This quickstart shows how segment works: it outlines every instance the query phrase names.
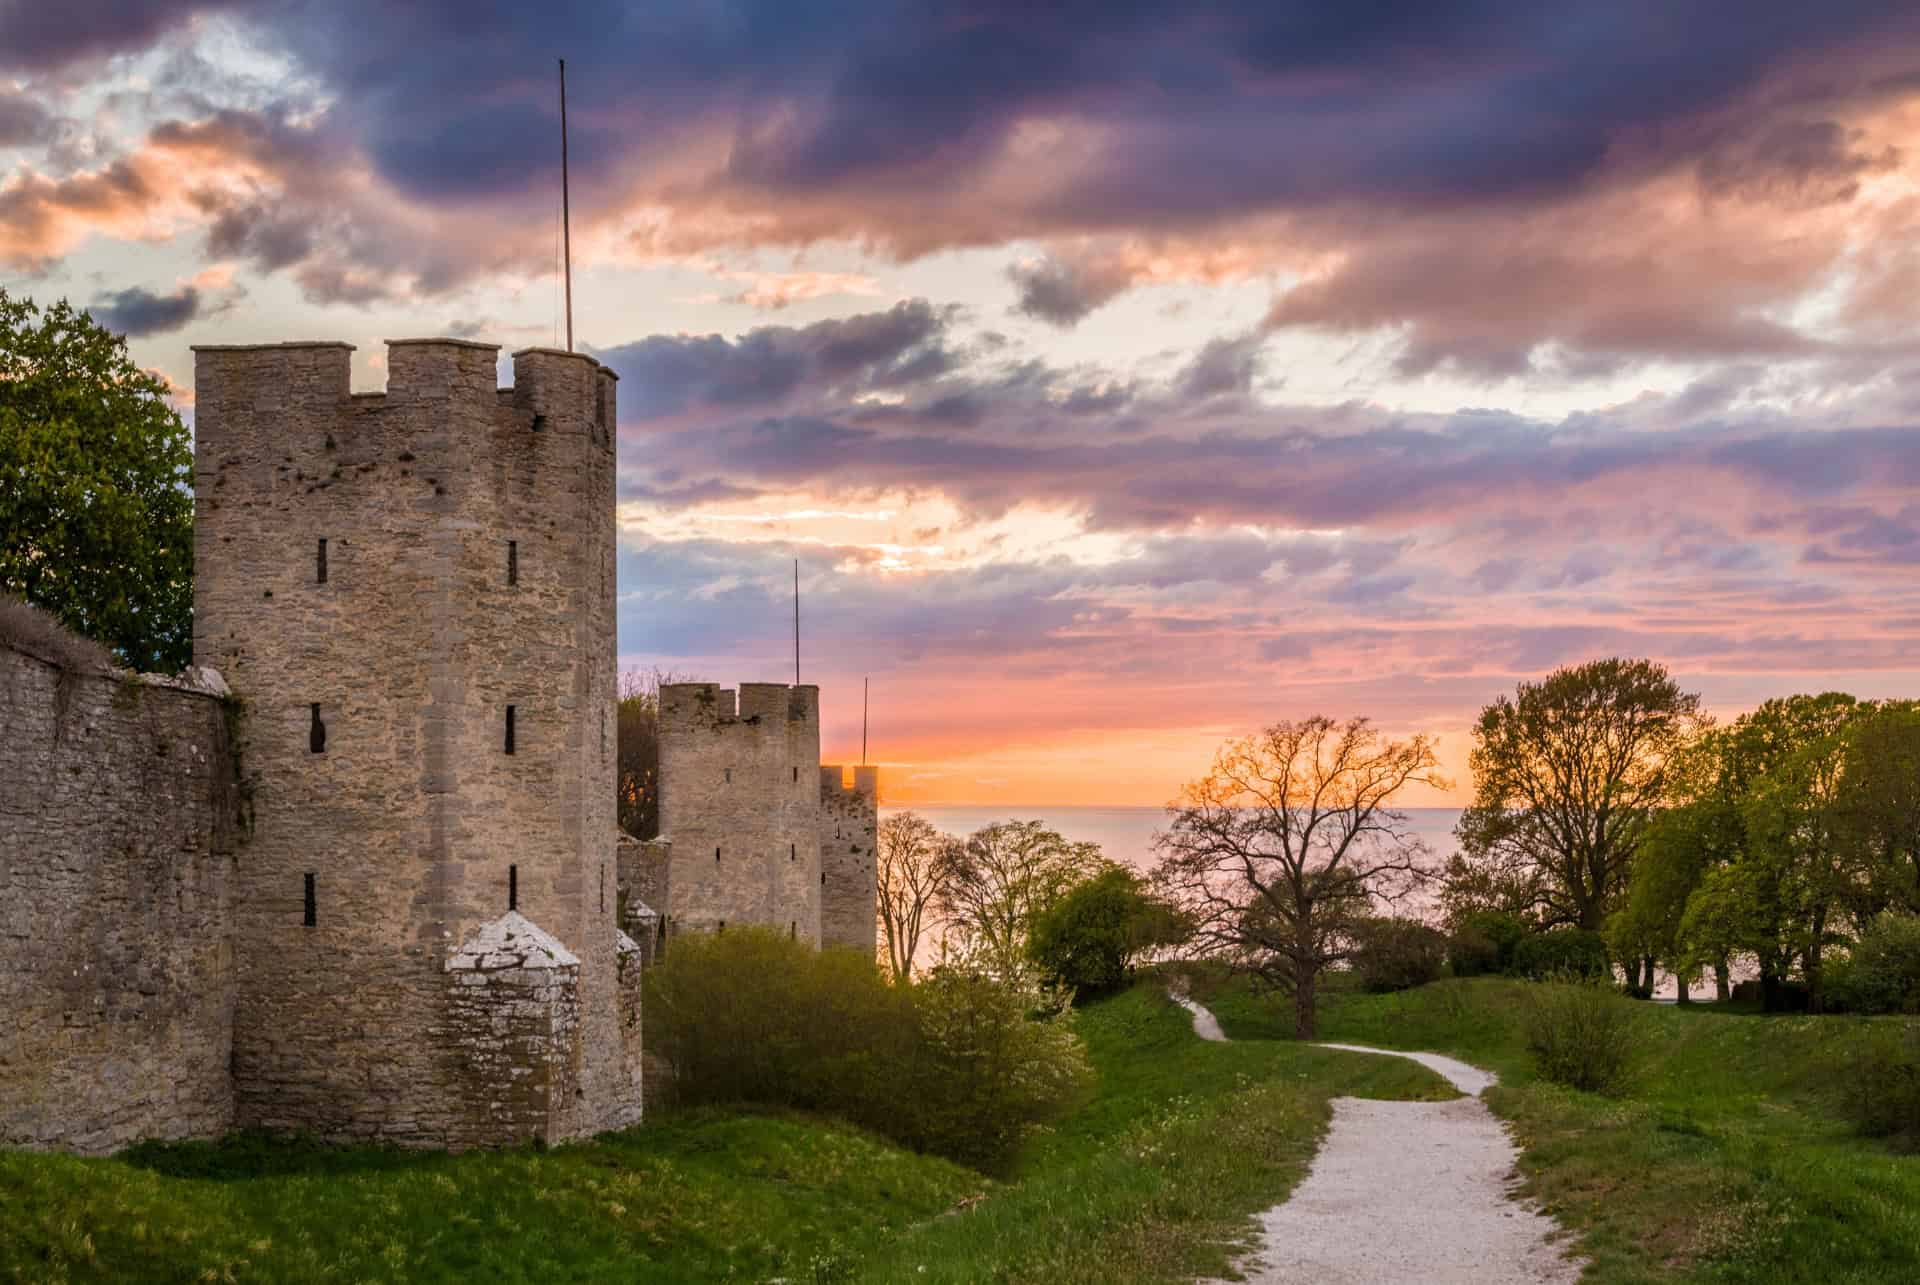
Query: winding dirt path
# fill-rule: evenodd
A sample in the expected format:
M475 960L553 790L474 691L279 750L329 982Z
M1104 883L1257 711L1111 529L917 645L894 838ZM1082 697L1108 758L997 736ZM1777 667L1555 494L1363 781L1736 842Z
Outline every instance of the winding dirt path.
M1552 1220L1512 1195L1518 1148L1477 1095L1497 1078L1474 1066L1443 1056L1332 1043L1324 1047L1412 1059L1439 1073L1467 1096L1441 1104L1335 1098L1331 1126L1306 1178L1287 1201L1261 1214L1260 1244L1238 1267L1252 1285L1370 1285L1385 1282L1479 1285L1556 1285L1577 1281L1584 1264L1568 1258L1551 1242L1559 1230ZM1226 1040L1213 1013L1184 996L1172 997L1194 1014L1195 1033L1204 1040Z

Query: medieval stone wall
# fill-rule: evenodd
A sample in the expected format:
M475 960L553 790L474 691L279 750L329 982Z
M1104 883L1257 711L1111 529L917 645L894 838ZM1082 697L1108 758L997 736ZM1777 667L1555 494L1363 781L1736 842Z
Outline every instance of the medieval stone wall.
M819 840L822 854L821 944L853 948L873 957L877 948L877 818L878 768L870 766L856 766L852 787L847 786L843 767L831 764L820 768Z
M0 644L0 986L0 1145L105 1153L143 1138L206 1137L228 1129L234 1114L227 1065L233 1018L234 955L227 941L235 846L239 839L240 803L222 703L212 695L108 673L71 673L48 660Z
M587 357L538 349L515 354L513 388L495 389L496 348L451 340L391 342L385 395L350 395L348 346L323 344L197 349L195 659L220 668L246 705L240 753L254 779L255 831L233 887L237 990L232 1067L239 1124L423 1145L479 1143L471 1113L476 1063L453 1037L444 965L477 928L516 907L578 959L569 1094L553 1099L549 1137L591 1132L637 1119L621 1038L614 857L614 377Z
M666 684L660 692L660 834L672 844L667 904L654 906L665 918L667 932L720 930L727 924L764 924L816 945L820 940L822 883L819 832L819 719L817 687L742 683L737 694L713 684Z

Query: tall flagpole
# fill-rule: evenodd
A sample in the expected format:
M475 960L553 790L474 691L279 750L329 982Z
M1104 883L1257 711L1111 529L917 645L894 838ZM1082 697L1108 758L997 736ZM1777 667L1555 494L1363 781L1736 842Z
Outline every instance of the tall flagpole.
M572 352L574 348L571 285L570 219L568 168L568 148L566 114L565 63L563 58L559 60L560 116L562 151L563 245L565 288L565 306L567 351Z
M863 676L863 713L862 736L862 750L861 765L865 765L867 761L868 747L868 696L870 679Z
M794 592L793 596L794 616L794 682L796 686L800 685L800 611L798 563L797 557L794 561Z

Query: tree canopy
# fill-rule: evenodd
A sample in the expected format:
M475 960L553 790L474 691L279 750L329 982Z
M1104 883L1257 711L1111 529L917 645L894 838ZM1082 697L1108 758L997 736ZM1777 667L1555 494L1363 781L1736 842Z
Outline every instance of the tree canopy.
M1456 831L1466 863L1503 885L1521 884L1542 927L1562 923L1599 931L1624 889L1630 864L1647 825L1668 797L1668 761L1703 725L1698 696L1682 692L1663 666L1648 660L1605 659L1554 671L1538 683L1522 682L1513 697L1502 696L1484 709L1476 725L1470 763L1475 780L1474 804L1464 811Z
M45 309L0 289L0 590L43 608L76 632L110 646L121 663L140 670L178 671L191 661L193 541L192 452L188 429L167 401L168 384L134 364L123 341L62 300Z

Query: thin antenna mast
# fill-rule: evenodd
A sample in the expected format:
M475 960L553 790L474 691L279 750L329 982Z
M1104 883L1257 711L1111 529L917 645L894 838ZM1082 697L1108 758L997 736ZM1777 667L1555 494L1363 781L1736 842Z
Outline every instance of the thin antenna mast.
M863 713L862 736L862 751L861 764L866 766L868 750L868 697L870 678L863 676Z
M566 112L565 63L563 58L559 60L560 117L562 152L563 244L565 290L566 341L568 353L574 349L571 289L571 266L568 146Z
M799 588L799 567L797 557L794 561L794 595L793 599L794 611L794 682L797 687L800 683L800 611Z

